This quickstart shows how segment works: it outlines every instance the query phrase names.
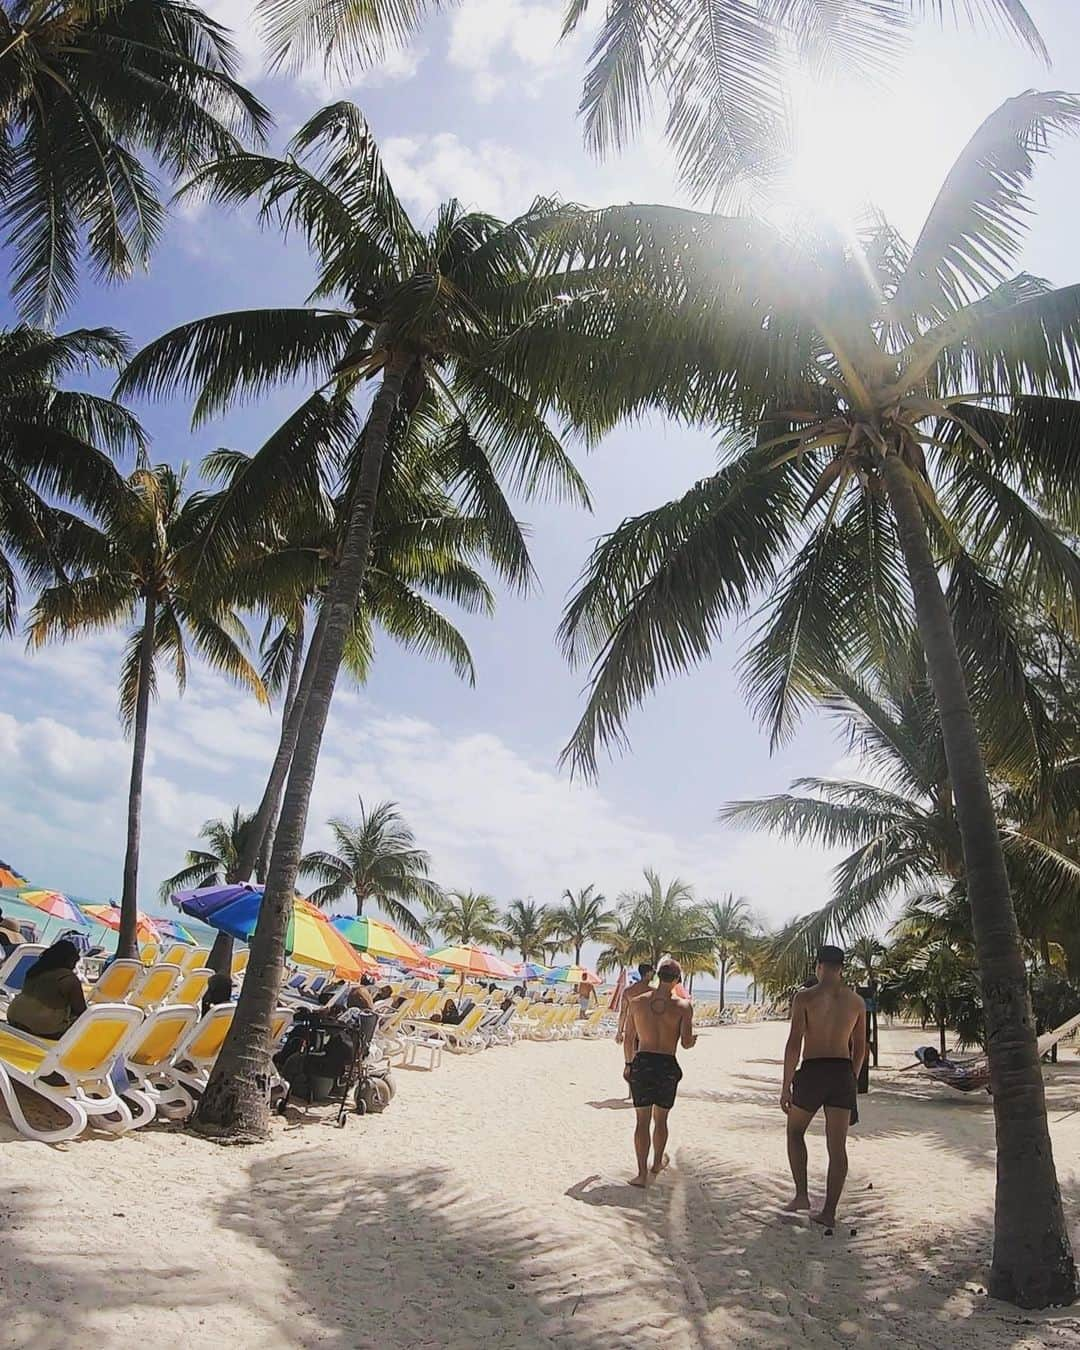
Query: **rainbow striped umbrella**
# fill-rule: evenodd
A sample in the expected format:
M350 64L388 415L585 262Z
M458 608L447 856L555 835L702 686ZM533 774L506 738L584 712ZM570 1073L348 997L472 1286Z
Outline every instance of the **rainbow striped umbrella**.
M158 935L169 940L188 944L194 946L199 946L198 941L192 933L184 926L174 919L153 917L151 921Z
M61 893L56 891L28 888L23 888L17 891L18 899L23 903L41 911L51 918L60 919L70 924L74 924L84 927L88 926L88 921L77 905Z
M114 931L119 931L121 910L119 906L90 904L81 907L84 914ZM158 936L150 917L137 911L136 920L136 939L142 942L155 942Z
M599 985L604 983L592 970L576 965L553 969L543 980L548 984L564 983L577 985L583 983L591 985Z
M535 979L543 979L551 973L550 968L533 962L523 962L515 967L515 976L520 979L530 980Z
M330 921L332 925L352 947L373 957L383 958L415 965L425 965L429 960L422 951L390 925L363 915L353 916L335 916Z
M335 971L345 980L358 980L362 974L380 972L378 963L354 951L323 913L304 899L296 897L286 935L286 951L296 963ZM182 910L212 927L245 941L250 941L255 929L264 892L262 886L234 885L177 893L172 897Z
M514 968L492 953L476 946L450 946L431 951L427 958L432 966L443 967L470 975L485 977L496 980L510 980L515 978Z

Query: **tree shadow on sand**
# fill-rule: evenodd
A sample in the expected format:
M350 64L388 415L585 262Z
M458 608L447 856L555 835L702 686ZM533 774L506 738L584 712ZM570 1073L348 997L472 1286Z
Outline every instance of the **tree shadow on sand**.
M640 1345L641 1323L624 1305L626 1253L614 1239L601 1266L591 1242L586 1274L584 1241L572 1224L463 1185L437 1164L416 1171L359 1177L347 1160L306 1150L252 1166L248 1185L227 1199L220 1221L272 1252L282 1267L293 1299L312 1328L312 1343L320 1346L471 1350L483 1345L524 1347L556 1345L581 1350ZM677 1323L682 1310L664 1289L660 1273L639 1272L635 1282L654 1312L651 1328L664 1337Z
M1080 1320L1071 1309L1032 1315L987 1300L981 1284L989 1257L990 1215L967 1216L962 1227L913 1244L909 1219L906 1228L890 1213L887 1197L869 1190L846 1195L843 1221L830 1236L803 1216L782 1213L788 1186L774 1177L737 1172L715 1155L680 1149L674 1168L644 1194L589 1176L565 1193L587 1205L616 1208L630 1230L636 1270L648 1264L670 1269L669 1282L682 1289L689 1344L701 1347L739 1346L751 1350L794 1346L830 1350L839 1345L917 1347L921 1350L953 1350L963 1326L964 1342L988 1350L1019 1346L1067 1344L1080 1328Z

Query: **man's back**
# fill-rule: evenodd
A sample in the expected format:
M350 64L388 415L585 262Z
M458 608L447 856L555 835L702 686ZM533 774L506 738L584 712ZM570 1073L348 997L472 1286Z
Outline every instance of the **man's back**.
M850 1055L852 1037L860 1021L865 1015L865 1006L861 997L840 981L828 981L800 992L794 1001L793 1013L801 1012L804 1019L802 1053L805 1060L816 1059L845 1058Z
M691 1004L686 1000L655 990L634 998L630 1005L630 1015L637 1038L638 1048L641 1052L673 1055L679 1043L684 1020Z

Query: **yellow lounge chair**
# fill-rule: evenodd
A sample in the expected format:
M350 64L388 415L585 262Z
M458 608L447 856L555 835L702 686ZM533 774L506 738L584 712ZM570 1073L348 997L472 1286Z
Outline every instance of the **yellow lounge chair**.
M131 959L119 959L114 961L105 969L92 989L88 999L90 1004L107 1003L118 1003L127 999L136 983L145 974L141 962Z
M201 968L185 973L179 984L174 987L169 996L169 1002L170 1006L185 1005L200 1005L213 972L207 968Z
M193 950L190 944L177 942L168 947L159 957L160 963L176 965L182 967L185 956Z
M206 967L210 954L210 949L202 947L192 948L188 947L180 960L176 962L185 973L192 970Z
M134 1006L148 1012L164 1003L181 976L180 968L172 965L160 964L149 969L128 995L125 1001Z
M210 1071L231 1026L236 1006L230 1003L215 1006L202 1016L177 1047L170 1073L181 1086L198 1095L204 1091Z
M245 947L234 952L231 964L231 974L234 979L246 971L250 958L250 949Z
M157 961L160 954L160 946L155 943L145 943L139 950L139 958L144 965L152 965Z
M169 1119L185 1120L194 1109L195 1099L176 1079L170 1071L170 1066L184 1037L188 1035L199 1019L199 1009L190 1005L175 1005L156 1009L148 1015L129 1043L124 1056L125 1066L131 1078L153 1103L157 1113Z
M0 1090L17 1129L29 1138L51 1143L74 1137L92 1121L95 1126L119 1134L153 1119L155 1105L136 1088L120 1097L109 1077L143 1019L141 1010L122 1004L99 1004L87 1009L58 1041L43 1040L9 1026L0 1026ZM29 1124L18 1102L14 1085L20 1085L48 1100L67 1116L70 1123L59 1130L41 1130ZM61 1077L62 1084L46 1083L45 1078ZM131 1104L137 1107L137 1115L132 1115Z

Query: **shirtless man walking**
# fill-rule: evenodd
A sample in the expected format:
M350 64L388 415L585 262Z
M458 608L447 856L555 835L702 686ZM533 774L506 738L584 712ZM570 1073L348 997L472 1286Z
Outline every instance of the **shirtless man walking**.
M678 1084L683 1075L674 1053L679 1044L688 1049L694 1046L697 1038L692 1027L693 1006L690 1000L676 997L673 988L682 978L680 966L669 959L658 968L659 988L640 995L628 1002L629 1022L624 1038L625 1077L630 1086L636 1114L634 1142L638 1170L630 1185L645 1187L650 1173L656 1177L667 1165L668 1113L674 1105ZM650 1141L652 1145L653 1161L649 1169Z
M799 992L792 1002L791 1028L785 1049L783 1082L780 1104L787 1117L787 1151L795 1188L794 1199L785 1207L788 1212L809 1210L805 1131L819 1108L825 1111L828 1167L826 1198L822 1210L810 1214L812 1221L830 1228L836 1222L836 1211L848 1171L846 1147L848 1128L858 1122L857 1081L866 1053L865 1006L862 998L842 982L843 950L834 946L822 946L817 957L817 985ZM796 1070L801 1051L803 1064Z

